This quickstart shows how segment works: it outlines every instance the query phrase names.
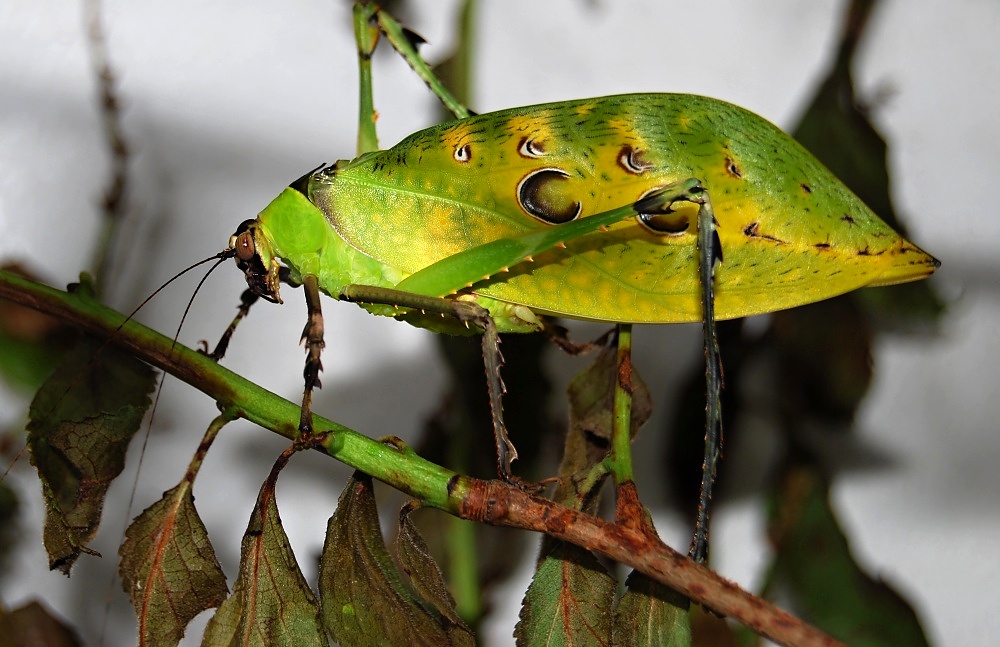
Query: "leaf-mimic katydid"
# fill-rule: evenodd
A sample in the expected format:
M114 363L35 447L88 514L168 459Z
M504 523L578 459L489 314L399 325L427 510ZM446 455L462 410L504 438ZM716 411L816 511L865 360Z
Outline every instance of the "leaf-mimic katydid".
M526 332L544 329L546 315L622 323L700 322L706 313L699 248L710 248L708 282L714 284L714 318L729 319L803 305L867 286L889 285L927 277L940 263L893 231L801 146L772 124L745 110L719 100L680 94L635 94L540 105L474 116L419 131L393 147L312 171L283 191L257 218L243 223L230 241L252 293L278 303L280 277L305 286L311 321L304 334L310 348L302 425L309 428L309 393L317 378L322 337L318 292L360 302L373 313L394 316L424 327L458 333L470 319L487 331ZM516 454L495 414L501 476L507 477ZM441 318L437 313L456 313L458 318Z
M300 431L312 432L311 396L320 379L323 328L319 292L437 331L455 333L481 329L501 478L509 479L516 450L507 437L501 414L498 333L545 331L547 315L623 324L703 322L708 386L706 454L693 555L702 559L707 543L707 506L719 450L721 370L713 322L795 307L868 286L888 285L925 278L940 263L891 229L795 140L756 114L720 100L681 94L633 94L538 105L473 116L448 92L413 47L417 39L375 6L358 2L354 9L363 101L360 157L316 169L291 184L254 219L243 222L231 238L228 254L234 255L249 284L235 325L258 296L280 304L279 282L304 286L309 315L303 334L307 349ZM381 31L458 119L415 133L388 150L375 150L369 60ZM221 358L233 329L231 325L213 355Z

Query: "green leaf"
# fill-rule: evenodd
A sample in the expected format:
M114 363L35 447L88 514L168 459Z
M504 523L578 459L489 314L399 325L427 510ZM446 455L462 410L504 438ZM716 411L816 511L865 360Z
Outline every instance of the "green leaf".
M177 644L190 620L202 611L219 605L227 594L226 580L208 538L206 529L195 509L189 481L184 480L138 516L126 531L126 539L119 550L121 561L119 570L123 587L135 609L139 625L140 645L166 645Z
M626 581L626 592L619 601L615 613L613 631L613 645L624 647L660 646L665 647L686 647L691 644L692 637L688 611L691 604L687 598L673 590L633 570Z
M915 612L891 586L866 574L853 559L848 542L831 509L826 485L817 472L802 467L786 473L774 505L769 534L776 547L769 589L770 593L793 601L793 606L804 618L852 647L885 647L901 645L916 647L928 644Z
M276 469L263 484L242 542L240 571L232 594L220 607L206 629L202 644L208 646L326 646L328 642L321 624L319 604L300 570L281 522L276 503L274 488L277 474Z
M612 625L612 607L617 584L592 553L571 544L560 543L541 560L525 596L514 634L518 647L540 647L610 645Z
M126 450L150 403L148 395L154 385L154 373L145 364L108 346L97 347L91 343L82 343L68 354L60 366L36 394L29 411L28 440L32 463L38 470L46 506L46 518L43 537L51 568L58 568L67 574L81 552L91 552L86 546L96 533L107 488L123 469Z
M326 539L321 559L320 590L323 619L328 631L342 647L408 647L413 645L431 647L471 644L461 632L452 633L453 623L429 604L425 603L405 587L383 541L370 477L356 472L349 482L328 525Z

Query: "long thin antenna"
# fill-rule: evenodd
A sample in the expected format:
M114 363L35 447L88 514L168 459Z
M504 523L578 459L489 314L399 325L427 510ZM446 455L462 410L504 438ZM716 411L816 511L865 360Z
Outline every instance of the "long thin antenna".
M218 261L206 274L200 281L185 310L184 314L185 318L195 296L207 278L217 266L224 261L235 256L235 250L228 248L214 255L196 262L177 273L160 286L145 299L131 312L127 316L115 330L118 331L136 315L142 308L165 288L178 278L197 267L214 260L218 259ZM180 323L183 324L183 317ZM176 343L176 335L174 340Z
M126 530L129 524L137 486L140 475L153 421L162 390L166 373L162 373L148 419L134 479L126 511ZM226 255L224 252L194 264L171 278L167 283L174 280L184 273L215 258L219 259L206 273L199 282L188 302L174 336L171 347L172 351L177 341L184 322L195 298L209 276L220 264L233 254ZM146 301L157 293L155 291ZM165 283L157 292L166 285Z
M176 345L180 332L188 314L198 293L212 272L222 263L235 255L235 250L227 249L211 258L218 258L217 262L209 269L198 283L189 300L185 308L172 341L171 350ZM205 259L184 270L185 272L204 263L212 259Z
M159 287L134 309L116 329L120 330L139 310L168 285L186 273L212 260L217 260L199 281L186 306L172 341L171 352L177 342L184 322L196 296L208 278L221 263L235 255L235 250L227 249L219 253L194 263L176 274ZM130 524L135 498L154 419L166 375L165 371L160 376L143 437L140 452L126 509L124 525L121 535L124 537ZM104 618L99 637L99 644L103 644L112 598L111 594L117 577L117 571L113 571L109 584ZM111 337L105 344L110 342Z

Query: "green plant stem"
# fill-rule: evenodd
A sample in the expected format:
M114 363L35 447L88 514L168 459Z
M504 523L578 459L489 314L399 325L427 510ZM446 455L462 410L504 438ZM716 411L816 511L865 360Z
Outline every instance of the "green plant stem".
M358 49L359 81L359 106L358 155L379 149L375 125L376 115L374 107L371 62L379 37L379 28L371 23L378 7L370 3L358 3L353 6L355 37Z
M634 474L631 453L631 425L632 403L631 324L618 324L617 329L617 354L615 384L613 406L613 417L611 447L611 470L617 486L634 480Z
M599 553L647 575L720 614L732 618L775 643L800 647L841 645L837 641L675 551L641 529L621 526L571 509L507 483L466 477L421 458L408 448L393 443L377 441L317 415L314 420L317 433L328 433L319 449L341 461L427 504L472 521L537 531ZM170 339L134 321L124 322L125 316L78 292L64 292L0 270L0 297L37 309L109 342L168 372L217 401L221 408L294 441L298 433L299 405L283 399L224 368L202 354L173 343Z
M113 343L154 366L170 373L216 400L223 409L232 408L238 416L294 441L298 434L298 417L301 405L287 401L231 372L205 355L190 349L134 321L125 322L124 315L102 305L80 291L65 292L39 284L6 272L0 272L0 296L52 315L102 339L110 339ZM421 458L411 451L403 451L367 437L333 421L317 416L315 420L316 434L326 433L321 449L355 468L385 481L430 506L445 509L451 508L447 486L450 479L459 477L456 473Z
M447 568L449 588L455 600L456 610L460 617L472 627L477 627L484 612L481 597L481 590L478 563L478 544L475 525L464 519L449 516L446 524ZM446 459L449 465L463 471L468 469L472 450L472 435L468 433L452 433L447 443ZM462 422L454 427L458 430L468 430L473 428L466 415L461 415ZM464 406L458 409L464 411Z

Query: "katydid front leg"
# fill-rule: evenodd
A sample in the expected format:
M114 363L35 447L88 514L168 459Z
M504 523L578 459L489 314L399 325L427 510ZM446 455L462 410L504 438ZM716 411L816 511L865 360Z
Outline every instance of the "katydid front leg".
M261 295L252 288L247 288L241 295L241 303L235 316L212 351L206 355L217 362L224 357L233 336L238 325L249 313L251 307L259 300ZM291 280L290 275L287 268L281 268L279 275L280 281L292 287L299 287L299 284Z
M249 286L248 291L244 293L239 313L230 325L216 349L219 357L223 354L236 326L259 296L274 303L280 303L279 286L281 282L294 286L301 285L305 293L308 317L300 340L305 343L307 356L304 371L304 388L299 427L300 434L307 435L313 432L311 405L313 389L321 386L319 375L322 369L321 354L325 344L323 338L324 332L318 279L315 275L303 273L300 278L293 280L287 267L281 267L271 254L267 238L259 230L257 220L247 220L239 226L230 240L230 248L239 268L244 272ZM261 255L266 249L266 261Z
M252 290L248 288L241 295L241 302L237 314L231 322L212 351L208 355L213 361L219 362L224 357L233 336L238 325L249 313L250 308L260 299L259 295Z
M325 346L323 321L317 279L313 276L304 276L302 285L305 291L308 317L300 341L305 343L307 356L303 373L305 382L299 427L300 434L313 432L311 405L313 388L321 388L319 373L322 369L321 352ZM246 317L251 307L259 300L260 296L250 288L241 294L241 304L237 314L225 331L214 349L208 356L217 362L223 358L236 328L242 319Z

